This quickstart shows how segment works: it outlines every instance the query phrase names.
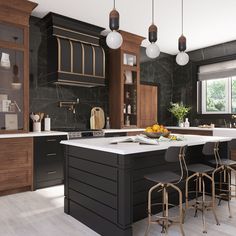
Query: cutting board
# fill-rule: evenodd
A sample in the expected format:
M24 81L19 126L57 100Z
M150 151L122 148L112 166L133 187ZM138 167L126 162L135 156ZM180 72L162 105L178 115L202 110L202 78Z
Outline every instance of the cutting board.
M103 129L105 125L105 118L103 109L100 107L95 107L91 109L90 126L91 129Z

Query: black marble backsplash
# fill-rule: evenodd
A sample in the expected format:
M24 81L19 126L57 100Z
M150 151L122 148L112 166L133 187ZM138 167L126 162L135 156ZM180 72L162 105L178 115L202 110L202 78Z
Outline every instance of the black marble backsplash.
M39 19L31 16L30 23L30 112L43 112L51 117L51 123L52 129L58 128L69 127L73 128L86 129L90 127L90 112L93 107L98 106L103 108L106 116L108 113L108 87L97 87L93 88L77 87L58 85L50 84L46 83L47 63L47 53L46 41L44 35L41 33L37 23ZM78 97L80 101L76 108L75 114L74 114L66 108L59 108L58 103L61 101L75 101Z

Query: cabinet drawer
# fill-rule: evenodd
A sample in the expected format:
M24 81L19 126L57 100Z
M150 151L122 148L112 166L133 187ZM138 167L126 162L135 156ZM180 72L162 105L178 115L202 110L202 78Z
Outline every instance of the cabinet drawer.
M0 171L0 191L5 190L17 188L21 187L30 186L32 181L32 174L31 170L27 169L23 169L17 168L19 169L12 170L8 170Z
M41 137L35 138L34 145L34 150L35 156L37 161L45 160L44 156L45 157L50 157L61 156L63 152L63 148L61 144L60 143L61 140L66 139L66 136L48 136L46 137Z
M45 163L48 164L53 161L56 162L63 162L63 157L62 152L61 150L57 150L56 152L43 153L39 153L37 154L37 158L35 160L35 164L37 165L41 165Z
M45 145L45 148L54 147L58 145L56 144L59 144L61 140L66 139L66 136L47 136L45 137L36 137L35 139L36 143Z
M37 167L37 172L36 174L37 182L40 181L44 181L61 178L62 180L63 176L63 163L61 162L51 162L47 163L41 163L41 165Z

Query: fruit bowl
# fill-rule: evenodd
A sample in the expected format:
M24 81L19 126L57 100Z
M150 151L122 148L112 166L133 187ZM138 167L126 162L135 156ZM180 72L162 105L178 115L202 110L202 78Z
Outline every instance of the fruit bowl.
M150 138L160 138L161 136L166 137L168 137L170 133L171 132L163 132L165 133L161 132L144 132L145 135Z

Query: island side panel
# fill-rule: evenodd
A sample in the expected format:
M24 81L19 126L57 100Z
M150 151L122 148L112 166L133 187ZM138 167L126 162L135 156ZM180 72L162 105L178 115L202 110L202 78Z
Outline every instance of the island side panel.
M100 234L106 236L114 235L115 236L132 236L132 209L131 198L132 196L130 191L132 183L131 179L129 166L125 162L125 157L121 162L122 157L116 154L72 146L66 146L66 162L65 195L65 212L91 228Z

